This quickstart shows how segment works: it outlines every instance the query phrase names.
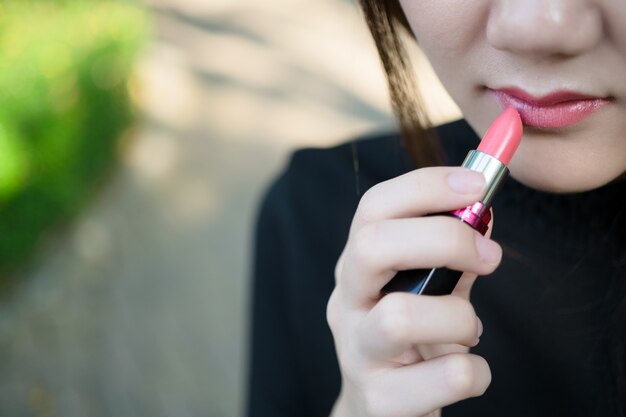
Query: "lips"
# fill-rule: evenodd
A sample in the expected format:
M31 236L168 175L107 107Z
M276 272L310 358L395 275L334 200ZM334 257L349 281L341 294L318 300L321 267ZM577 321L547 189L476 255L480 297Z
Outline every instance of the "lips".
M489 90L504 108L513 107L519 112L524 124L530 126L545 129L563 128L574 124L589 116L611 102L610 98L586 95L569 91L558 91L542 97L534 97L519 88L503 88L499 89Z

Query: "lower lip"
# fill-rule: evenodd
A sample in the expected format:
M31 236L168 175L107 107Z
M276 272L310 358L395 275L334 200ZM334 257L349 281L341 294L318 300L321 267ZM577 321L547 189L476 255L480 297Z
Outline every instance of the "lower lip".
M501 91L489 90L500 103L504 107L512 107L518 111L524 124L530 126L545 129L563 128L575 124L611 102L606 99L587 99L566 101L559 103L543 106L528 102L516 97Z

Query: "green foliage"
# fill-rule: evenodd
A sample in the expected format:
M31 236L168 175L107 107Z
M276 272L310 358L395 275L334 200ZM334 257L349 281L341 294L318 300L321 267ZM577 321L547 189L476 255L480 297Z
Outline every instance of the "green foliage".
M70 217L76 213L114 162L119 138L132 121L132 113L128 98L128 80L134 57L146 36L147 29L146 14L129 2L111 1L53 1L5 0L0 3L0 274L5 277L8 272L27 259L45 230L59 221Z

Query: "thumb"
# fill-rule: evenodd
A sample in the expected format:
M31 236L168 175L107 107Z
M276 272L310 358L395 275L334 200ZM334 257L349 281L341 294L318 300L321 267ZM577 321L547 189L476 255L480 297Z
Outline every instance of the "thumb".
M463 298L469 300L472 287L477 278L477 275L473 273L469 273L465 272L461 277L455 288L452 293L452 295L458 296ZM489 238L492 233L493 224L494 220L494 214L492 209L490 209L491 213L491 217L485 237Z

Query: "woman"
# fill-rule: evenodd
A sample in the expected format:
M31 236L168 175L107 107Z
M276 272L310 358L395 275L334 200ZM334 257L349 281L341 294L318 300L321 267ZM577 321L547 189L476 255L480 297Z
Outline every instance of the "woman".
M395 111L407 146L400 145L397 135L369 138L331 149L298 151L264 200L258 222L248 416L624 416L626 411L625 351L626 325L625 223L626 107L626 8L621 0L362 0L362 6L385 67ZM424 216L467 206L480 199L485 186L482 175L457 167L469 149L474 149L491 121L508 105L518 109L525 125L522 142L509 167L512 176L495 199L493 235L484 238L464 224L444 216ZM463 112L465 120L430 129L424 126L409 67L398 34L402 26L412 31L446 88ZM399 270L437 266L466 271L452 295L432 297L401 293L381 294L381 289ZM357 187L367 193L354 197L355 174ZM476 281L477 274L491 277Z

